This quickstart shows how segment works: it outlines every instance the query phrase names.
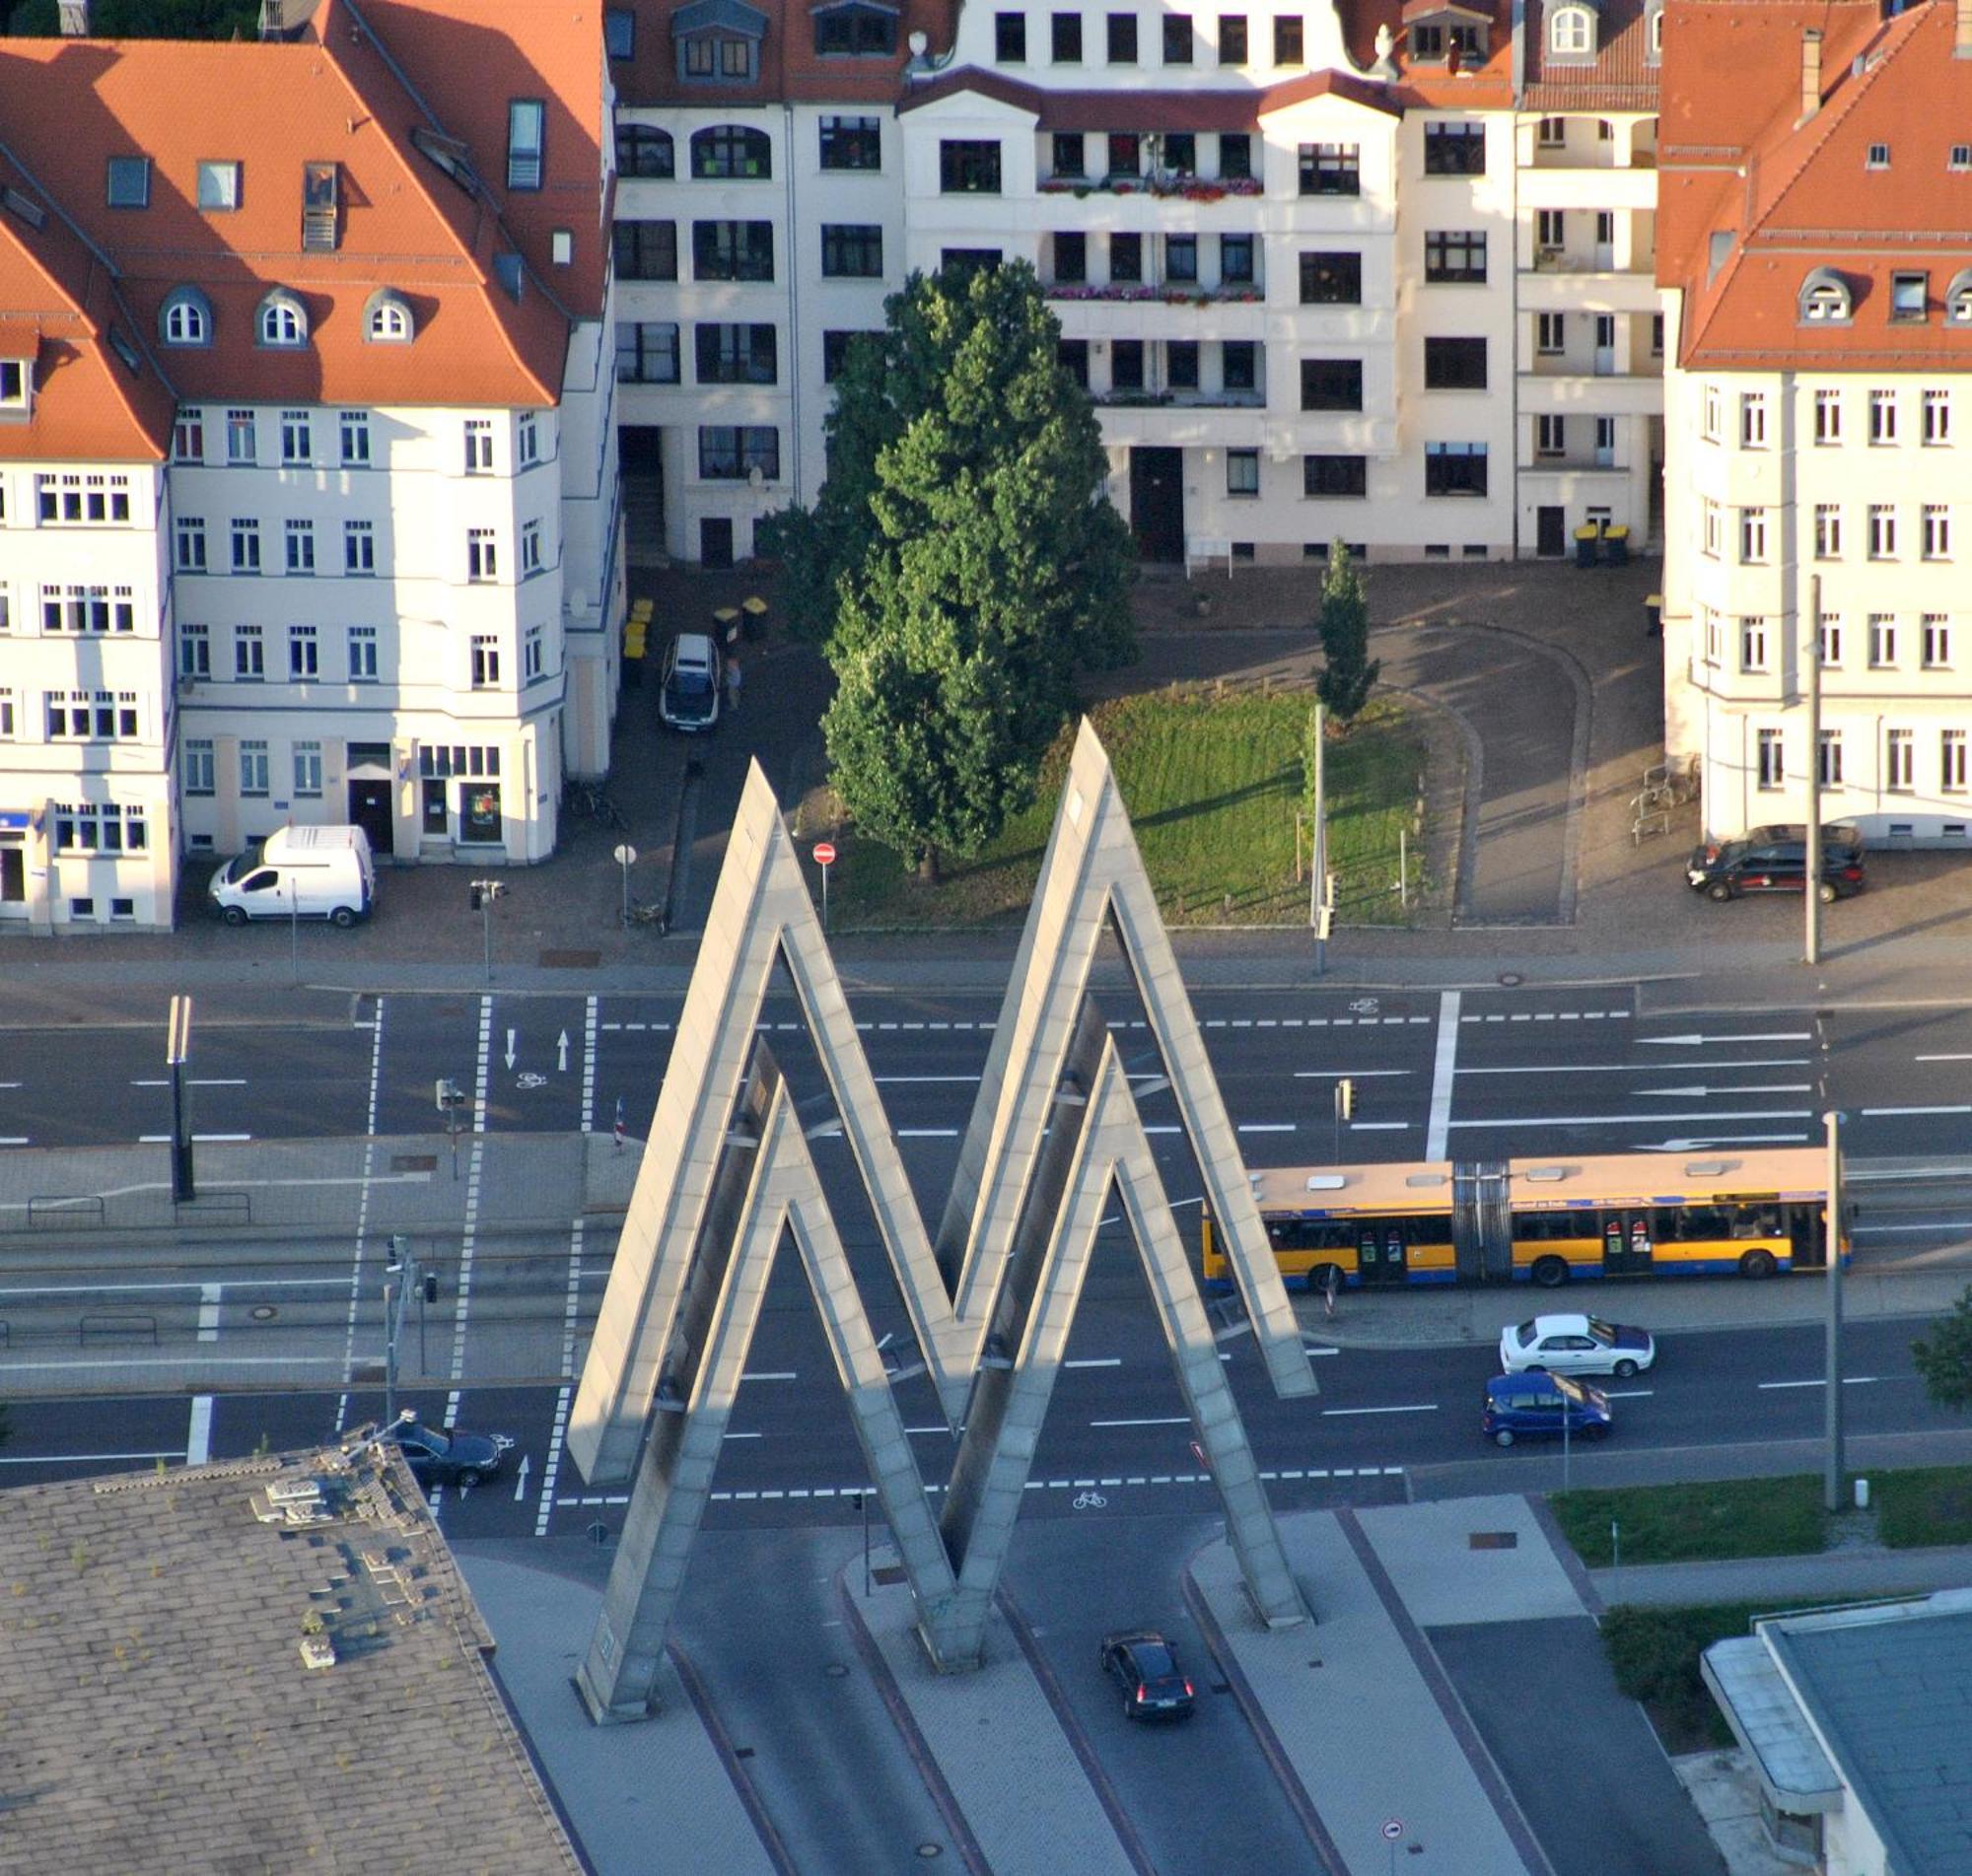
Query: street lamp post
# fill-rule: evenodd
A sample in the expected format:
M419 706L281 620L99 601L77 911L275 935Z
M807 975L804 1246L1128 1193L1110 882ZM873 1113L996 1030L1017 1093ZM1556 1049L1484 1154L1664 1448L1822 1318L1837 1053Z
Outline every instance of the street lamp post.
M493 980L491 945L491 910L493 903L506 891L503 882L491 878L471 880L469 887L469 902L472 909L481 912L483 932L485 981L490 985Z
M1826 1385L1824 1498L1825 1509L1832 1513L1841 1509L1845 1471L1841 1348L1843 1292L1842 1176L1839 1134L1841 1114L1832 1108L1825 1113L1827 1163L1826 1175L1827 1191L1826 1227L1827 1284L1825 1337Z
M1822 870L1821 791L1820 577L1810 577L1808 615L1804 644L1801 648L1807 720L1805 865L1803 962L1812 965L1820 962L1820 930Z

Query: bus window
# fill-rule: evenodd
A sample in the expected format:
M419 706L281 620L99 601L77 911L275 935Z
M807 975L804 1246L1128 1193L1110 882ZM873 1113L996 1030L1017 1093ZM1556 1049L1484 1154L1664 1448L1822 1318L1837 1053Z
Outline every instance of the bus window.
M1448 1214L1430 1214L1389 1220L1387 1229L1401 1229L1405 1239L1412 1245L1450 1245L1453 1240L1451 1220Z

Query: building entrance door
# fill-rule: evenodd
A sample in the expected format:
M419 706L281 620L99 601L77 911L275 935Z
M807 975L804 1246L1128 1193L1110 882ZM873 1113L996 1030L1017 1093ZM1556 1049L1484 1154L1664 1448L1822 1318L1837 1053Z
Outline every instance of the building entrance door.
M1566 533L1565 509L1559 506L1540 506L1537 511L1537 554L1541 557L1563 557L1566 553Z
M730 518L702 518L700 523L701 564L708 570L727 569L735 565L734 524Z
M0 835L0 917L19 916L26 912L25 853L21 835Z
M348 817L351 823L364 829L374 854L379 857L390 857L394 852L393 818L390 796L390 783L385 778L351 776L348 782Z
M1138 447L1130 452L1131 523L1141 557L1148 562L1180 562L1184 554L1184 517L1181 450Z

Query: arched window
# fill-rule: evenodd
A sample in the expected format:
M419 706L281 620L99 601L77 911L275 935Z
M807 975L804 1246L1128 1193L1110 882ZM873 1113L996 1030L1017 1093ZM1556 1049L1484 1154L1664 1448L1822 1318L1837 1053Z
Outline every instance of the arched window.
M1951 324L1972 324L1972 269L1965 269L1955 275L1946 289L1944 297L1945 322Z
M364 331L366 342L407 344L414 338L415 322L409 306L400 293L385 287L372 295L365 309Z
M1803 283L1799 299L1799 316L1804 323L1845 323L1851 318L1852 301L1848 287L1839 274L1822 267L1811 272Z
M898 14L894 8L862 0L845 0L846 3L824 6L812 14L815 53L825 56L886 56L894 54L897 46Z
M305 343L308 336L308 322L305 310L294 295L282 289L274 289L261 303L258 315L258 338L261 345L275 347L296 347Z
M1653 59L1661 58L1664 17L1663 9L1659 6L1652 11L1648 18L1648 56Z
M1549 31L1550 49L1557 55L1585 56L1593 51L1593 23L1587 9L1578 6L1564 6L1551 16Z
M210 306L204 295L196 288L180 288L168 295L161 312L160 326L162 339L165 345L186 347L206 346L211 342L213 323Z
M697 131L690 137L691 175L704 179L767 179L771 177L771 142L765 133L752 127L725 123Z
M674 147L671 135L667 130L644 124L621 124L616 130L616 155L619 174L632 177L669 179L674 175Z

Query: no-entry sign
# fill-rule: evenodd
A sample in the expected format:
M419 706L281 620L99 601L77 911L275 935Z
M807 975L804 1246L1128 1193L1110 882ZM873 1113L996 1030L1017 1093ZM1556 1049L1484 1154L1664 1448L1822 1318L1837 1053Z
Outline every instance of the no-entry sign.
M816 864L825 869L832 865L837 857L837 851L834 845L828 842L819 842L812 848L812 857Z

